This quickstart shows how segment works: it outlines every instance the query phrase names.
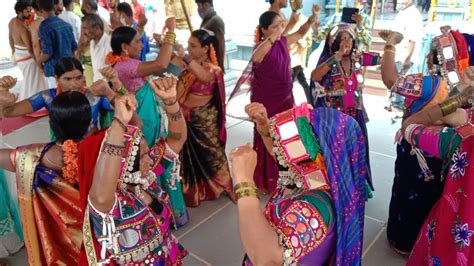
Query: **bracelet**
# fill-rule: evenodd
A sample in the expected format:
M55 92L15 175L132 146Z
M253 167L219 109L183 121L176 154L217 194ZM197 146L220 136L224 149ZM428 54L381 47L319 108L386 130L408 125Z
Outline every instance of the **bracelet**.
M176 34L173 32L167 31L164 38L163 39L163 44L169 44L174 46L176 43Z
M190 54L185 54L183 58L183 61L188 65L191 63L192 59L189 55Z
M385 51L390 51L394 53L396 52L396 47L394 45L389 44L385 45L384 50Z
M177 112L173 113L171 113L167 112L167 114L168 118L172 121L177 121L182 119L183 117L181 106L179 106L179 110Z
M246 191L235 193L236 195L236 199L237 201L242 198L247 197L253 197L259 199L258 194L256 189L251 191Z
M116 121L121 127L126 133L128 129L127 127L118 117L114 116L112 120L112 121Z
M240 189L243 188L249 188L247 187L255 188L256 190L256 186L254 182L242 182L237 184L236 184L233 189L234 191L235 192Z
M308 22L311 24L313 24L314 20L312 16L311 16L309 17L308 18Z
M335 56L331 56L326 62L326 63L330 68L334 66L339 62L336 58Z
M108 155L113 156L118 156L123 157L123 156L125 153L125 146L116 145L105 142L104 143L102 148L102 152Z
M456 111L459 106L460 108L460 102L458 99L458 97L452 97L454 98L450 98L443 102L439 104L439 106L441 109L443 116L446 116Z
M118 91L116 91L118 95L123 96L127 94L128 92L128 91L125 87L121 86L121 87L116 90Z

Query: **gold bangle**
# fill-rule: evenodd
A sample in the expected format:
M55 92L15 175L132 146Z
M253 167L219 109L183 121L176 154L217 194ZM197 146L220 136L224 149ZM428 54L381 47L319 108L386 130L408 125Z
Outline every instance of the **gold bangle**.
M456 111L460 105L460 103L456 96L452 98L450 98L443 102L439 104L439 106L441 109L443 116L446 116Z
M117 89L116 93L121 96L125 95L129 92L128 91L125 87L121 86L121 87Z
M233 191L236 193L238 193L246 191L253 191L258 192L257 188L255 187L241 187L243 188L239 188Z
M236 184L233 189L235 191L241 188L248 187L255 187L256 189L256 184L255 186L254 182L242 182L237 184Z
M268 40L273 47L274 42L269 36Z
M244 192L235 193L236 195L236 199L237 201L242 198L247 197L253 197L259 199L258 194L256 191L242 191Z

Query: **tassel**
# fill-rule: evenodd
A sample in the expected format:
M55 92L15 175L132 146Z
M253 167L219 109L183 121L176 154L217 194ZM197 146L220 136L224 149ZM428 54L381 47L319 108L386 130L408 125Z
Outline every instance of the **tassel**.
M434 176L428 166L425 158L421 150L415 147L412 147L411 154L417 156L418 163L420 167L425 178L424 179L425 182L428 182L434 179Z

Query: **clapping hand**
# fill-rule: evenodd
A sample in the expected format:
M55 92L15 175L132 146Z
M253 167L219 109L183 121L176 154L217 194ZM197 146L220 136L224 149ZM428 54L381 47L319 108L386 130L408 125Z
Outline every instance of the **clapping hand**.
M171 105L176 102L177 92L177 79L175 76L171 75L167 75L167 76L162 78L158 78L149 83L157 96L161 98L166 105Z

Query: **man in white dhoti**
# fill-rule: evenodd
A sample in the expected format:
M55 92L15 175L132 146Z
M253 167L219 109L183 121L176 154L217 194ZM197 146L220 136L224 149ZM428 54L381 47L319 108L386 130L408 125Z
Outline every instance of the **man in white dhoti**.
M19 100L28 98L37 92L43 90L48 89L48 84L36 63L34 55L32 42L30 33L26 22L31 16L32 7L30 2L26 1L18 1L14 6L17 16L10 21L9 26L9 40L13 55L15 61L22 72L23 76L23 80L20 84L19 96Z

